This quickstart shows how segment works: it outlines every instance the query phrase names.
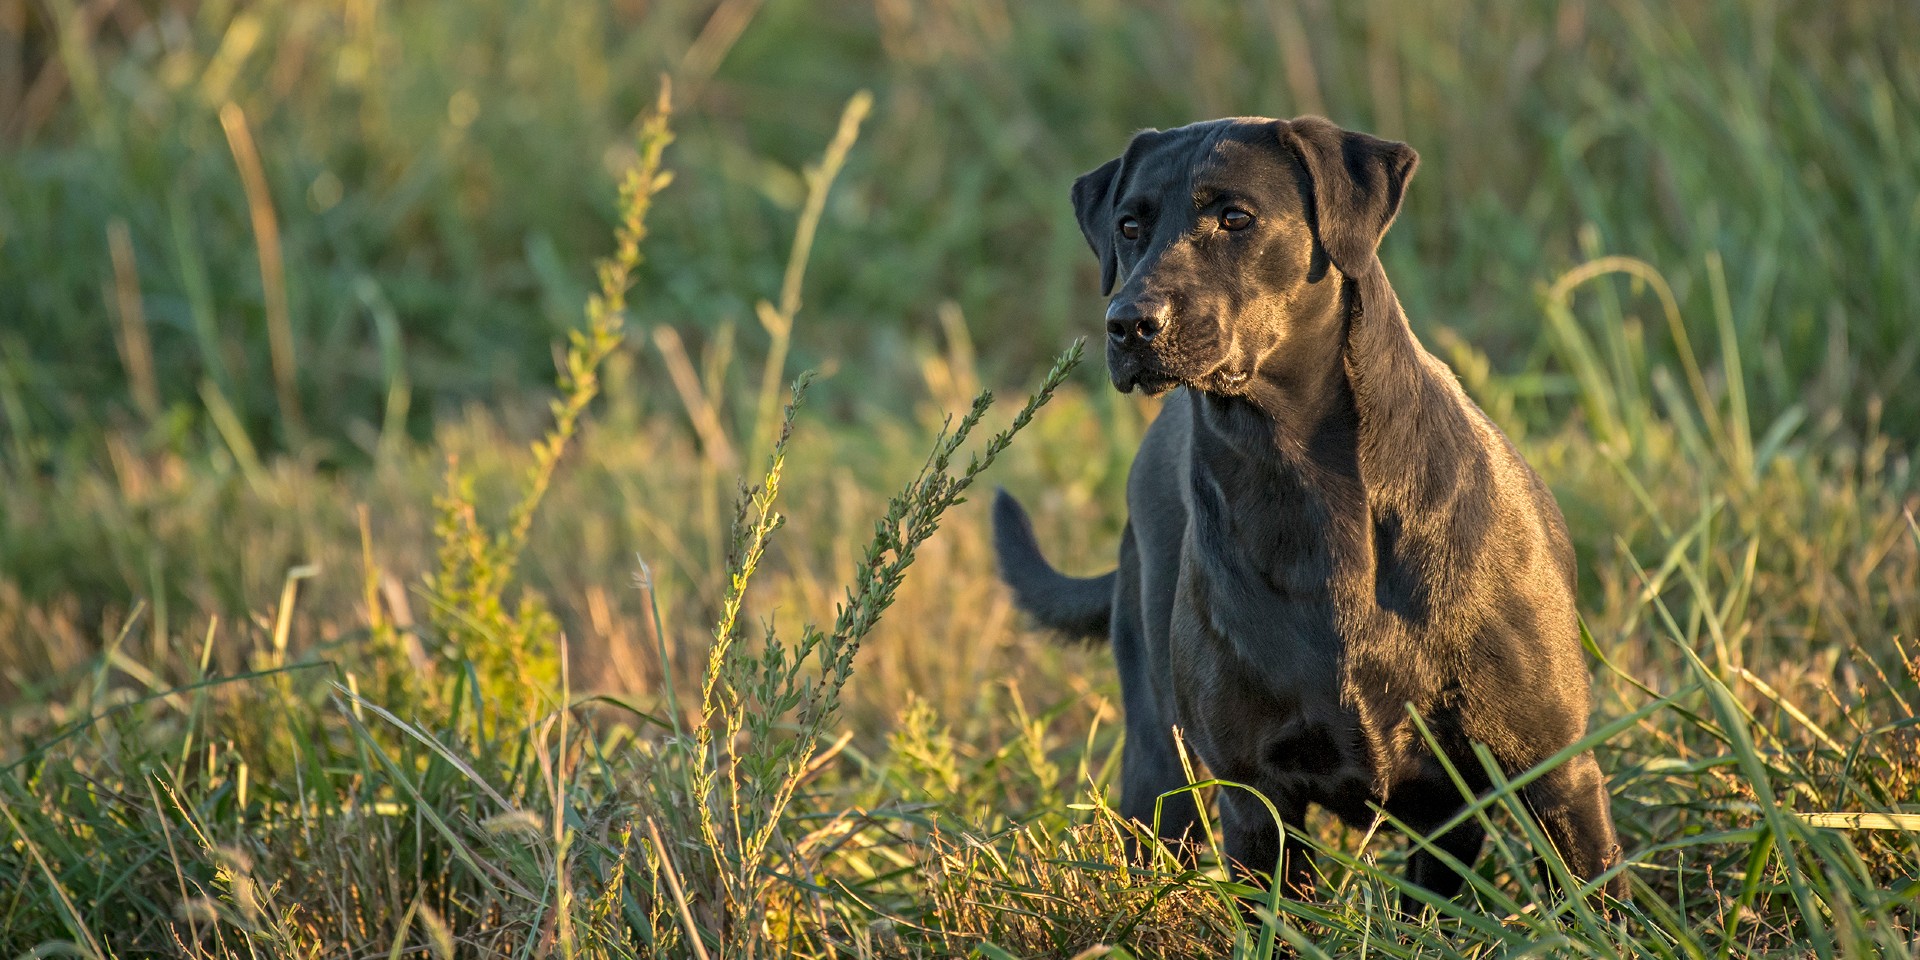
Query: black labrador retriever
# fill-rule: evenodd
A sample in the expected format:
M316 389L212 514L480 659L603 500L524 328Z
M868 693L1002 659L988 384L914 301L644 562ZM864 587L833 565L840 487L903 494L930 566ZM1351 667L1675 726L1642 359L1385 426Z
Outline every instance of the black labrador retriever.
M1556 501L1507 439L1413 335L1375 252L1418 161L1413 149L1308 117L1225 119L1136 135L1123 154L1075 181L1071 197L1112 299L1106 314L1110 376L1118 390L1174 391L1145 437L1128 481L1129 518L1115 571L1092 579L1064 576L1044 560L1022 507L1002 490L993 509L999 566L1020 607L1046 626L1067 634L1111 637L1127 708L1121 812L1151 824L1158 797L1187 783L1175 751L1174 725L1214 775L1255 787L1295 826L1312 803L1365 827L1376 804L1415 830L1432 832L1461 810L1465 802L1409 713L1416 713L1474 792L1491 784L1471 745L1484 743L1508 776L1529 769L1585 735L1590 685L1574 609L1574 554ZM1591 753L1582 753L1525 787L1525 800L1575 876L1591 880L1619 861L1606 783ZM1266 872L1280 864L1284 838L1259 800L1242 790L1220 791L1227 854L1244 871ZM1429 851L1411 856L1411 879L1443 896L1457 894L1463 879ZM1158 833L1171 841L1185 837L1199 813L1186 793L1166 800ZM1471 819L1438 838L1436 846L1471 866L1484 834ZM1311 887L1309 857L1295 854L1275 878L1296 891ZM1624 873L1605 892L1626 897Z

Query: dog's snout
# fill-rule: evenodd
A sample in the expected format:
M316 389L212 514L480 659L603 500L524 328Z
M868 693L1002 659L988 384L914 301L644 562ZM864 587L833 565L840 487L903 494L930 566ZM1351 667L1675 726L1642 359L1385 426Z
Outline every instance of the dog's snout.
M1110 340L1121 345L1150 343L1166 326L1169 310L1166 301L1155 299L1117 299L1108 306L1106 327Z

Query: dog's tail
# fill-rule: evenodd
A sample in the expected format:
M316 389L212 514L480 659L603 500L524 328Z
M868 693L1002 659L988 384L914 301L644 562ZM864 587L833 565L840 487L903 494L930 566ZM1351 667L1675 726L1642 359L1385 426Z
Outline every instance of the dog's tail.
M1072 638L1106 638L1118 571L1090 578L1069 577L1052 567L1042 554L1026 511L1002 488L996 494L993 510L994 543L1001 578L1013 591L1016 605L1045 627Z

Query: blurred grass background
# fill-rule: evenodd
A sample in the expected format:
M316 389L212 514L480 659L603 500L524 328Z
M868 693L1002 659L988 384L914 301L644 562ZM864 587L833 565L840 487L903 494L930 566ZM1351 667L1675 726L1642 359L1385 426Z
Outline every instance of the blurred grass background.
M991 380L1027 378L1062 338L1088 330L1091 267L1062 197L1071 177L1112 155L1132 130L1222 115L1316 113L1417 146L1424 164L1386 258L1416 323L1448 326L1492 354L1502 372L1552 369L1540 352L1535 287L1594 253L1630 254L1661 265L1684 306L1708 306L1707 257L1718 255L1758 410L1775 413L1807 396L1858 419L1876 394L1903 432L1920 425L1920 400L1896 387L1913 371L1920 254L1920 14L1909 4L1713 0L1434 5L1385 0L1332 4L910 2L382 2L13 1L0 31L8 160L0 180L0 268L10 429L44 459L75 435L146 403L184 433L205 429L203 383L217 387L261 447L299 447L270 376L272 323L285 323L295 405L323 463L363 459L366 428L380 425L393 371L403 365L414 396L406 423L415 438L465 401L518 395L547 382L549 343L579 315L584 265L610 214L606 184L662 71L681 79L680 188L663 198L655 226L675 241L654 253L634 319L707 332L752 321L752 303L775 290L806 161L849 94L872 88L876 112L829 211L813 262L800 365L833 359L891 395L912 390L911 358L939 340L934 308L949 299L965 313ZM256 145L286 276L263 290L250 201L220 110L231 102ZM148 331L151 391L118 363L113 225L120 222Z
M1915 813L1912 637L1920 633L1920 529L1913 526L1920 270L1920 6L1905 3L1615 0L1449 6L1396 0L1339 3L685 0L0 0L0 705L0 758L40 772L7 787L65 890L93 892L100 924L124 908L154 938L176 912L157 810L124 828L115 868L94 863L111 816L64 812L98 780L143 797L139 776L163 767L212 834L284 869L296 892L384 948L418 889L464 928L531 944L512 912L459 914L464 881L358 886L274 845L271 811L345 777L368 803L406 799L365 757L305 773L281 749L355 750L324 686L283 685L181 698L176 688L294 658L331 664L369 692L449 670L437 619L458 615L430 588L448 459L472 477L480 517L505 515L543 428L561 342L580 324L643 110L671 77L678 135L602 394L540 513L518 573L565 631L573 690L617 690L657 712L664 679L694 684L724 594L735 483L764 457L766 358L787 348L757 305L779 300L816 161L850 97L871 90L872 112L823 206L788 355L770 376L821 370L787 465L785 531L749 604L753 618L828 621L889 492L913 473L929 436L983 384L1021 394L1071 338L1097 331L1096 271L1065 200L1071 178L1118 152L1131 130L1230 114L1315 114L1413 144L1423 162L1382 256L1418 333L1518 441L1561 498L1582 559L1582 608L1618 674L1600 672L1599 713L1617 717L1695 681L1677 650L1694 650L1740 699L1786 795L1807 806ZM849 767L833 802L933 804L979 823L1055 823L1111 758L1116 688L1104 652L1053 648L1021 626L992 579L984 512L963 504L931 541L848 686ZM1688 870L1741 871L1755 840L1710 832L1753 824L1757 786L1723 749L1733 727L1659 714L1601 753L1615 780L1629 853L1692 835L1702 848L1651 854L1640 897L1673 897L1670 939L1740 933L1740 908L1762 911L1743 949L1791 955L1808 940L1778 871L1739 908ZM1019 490L1063 565L1084 572L1110 565L1126 467L1153 406L1112 394L1097 363L1083 367L989 477ZM941 860L914 894L888 887L901 863L880 856L867 897L925 897L942 928L1041 942L939 885L976 883L978 866ZM0 900L23 951L64 929L20 846L0 856L41 899ZM1859 834L1858 875L1888 889L1915 872L1915 841L1897 832ZM127 711L51 752L47 739L107 710ZM1881 935L1911 935L1911 914L1872 917ZM347 860L375 875L394 852L361 850Z

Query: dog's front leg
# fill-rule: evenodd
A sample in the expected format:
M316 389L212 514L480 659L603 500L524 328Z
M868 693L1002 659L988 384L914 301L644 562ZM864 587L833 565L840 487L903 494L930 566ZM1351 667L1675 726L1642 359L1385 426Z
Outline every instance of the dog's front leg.
M1188 781L1177 756L1170 726L1154 726L1148 721L1136 722L1130 707L1127 725L1127 736L1122 755L1121 814L1151 829L1157 825L1157 835L1183 863L1191 864L1197 848L1203 847L1205 841L1198 826L1199 811L1193 791L1181 791Z
M1116 621L1114 641L1126 705L1126 736L1122 753L1120 813L1153 830L1183 862L1191 864L1197 846L1205 843L1198 826L1199 808L1194 791L1181 789L1189 783L1178 754L1173 729L1146 674L1148 668L1144 651L1137 650L1137 637L1130 636L1123 621Z
M1271 797L1282 818L1278 824L1267 805L1259 798L1240 788L1224 788L1219 795L1225 837L1224 847L1235 877L1255 884L1265 878L1282 884L1282 893L1290 898L1306 899L1314 889L1314 872L1311 851L1298 841L1286 840L1281 823L1298 831L1304 824L1304 806Z
M1442 897L1456 897L1466 882L1466 877L1452 868L1437 854L1425 849L1414 849L1409 856L1409 880ZM1433 845L1471 870L1484 845L1485 830L1477 820L1468 819L1432 840ZM1401 898L1401 911L1416 917L1425 906L1419 899L1404 891ZM1442 824L1437 822L1419 829L1424 833ZM1450 811L1446 818L1435 818L1442 821L1458 811Z
M1606 781L1590 751L1552 769L1524 789L1526 801L1575 878L1590 881L1619 862L1621 854L1611 816ZM1628 899L1627 876L1623 873L1610 880L1602 891L1618 899Z
M1122 755L1120 811L1122 815L1151 829L1157 825L1157 835L1184 863L1191 863L1196 846L1203 842L1198 830L1199 808L1193 791L1173 793L1189 783L1175 743L1172 705L1164 703L1163 688L1154 682L1161 667L1151 651L1143 617L1141 594L1141 564L1134 532L1129 525L1121 544L1118 583L1109 627L1124 700L1126 737ZM1136 848L1134 859L1145 862Z

